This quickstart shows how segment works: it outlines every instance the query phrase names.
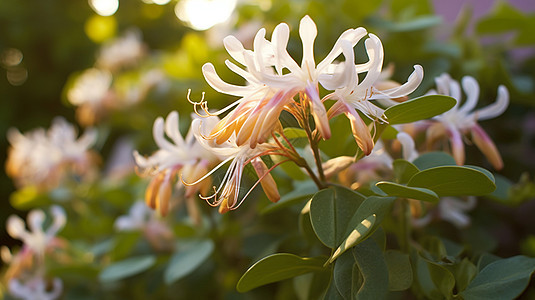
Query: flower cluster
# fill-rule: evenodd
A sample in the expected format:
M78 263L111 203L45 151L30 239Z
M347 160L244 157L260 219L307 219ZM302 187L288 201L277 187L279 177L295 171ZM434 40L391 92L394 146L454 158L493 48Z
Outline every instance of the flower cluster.
M123 36L107 43L101 49L95 66L80 73L74 80L67 92L67 98L69 102L78 108L76 113L78 121L83 125L92 125L104 117L111 110L116 110L131 106L145 99L150 91L156 87L165 87L167 81L163 71L157 68L146 68L138 64L147 54L147 48L142 42L140 32L131 30ZM140 68L139 74L134 75L135 68Z
M45 213L41 210L33 210L29 212L27 220L29 231L25 228L25 223L20 217L13 215L8 218L6 228L8 232L12 237L23 241L23 246L17 254L12 256L8 248L2 248L2 258L4 262L9 263L9 268L6 273L6 278L8 282L9 290L14 296L23 299L56 299L62 294L62 282L60 278L55 278L50 282L46 277L45 258L58 249L64 246L64 241L55 236L62 229L66 222L66 215L62 208L58 206L52 206L50 210L52 221L51 225L45 230L43 226L46 218Z
M49 130L41 128L22 134L16 129L11 129L8 133L8 139L11 145L6 164L6 173L13 178L17 185L21 187L33 185L43 189L55 188L69 169L78 175L85 175L90 173L93 164L96 159L96 155L92 153L90 149L96 141L96 130L90 129L77 139L77 133L74 127L62 118L55 118Z

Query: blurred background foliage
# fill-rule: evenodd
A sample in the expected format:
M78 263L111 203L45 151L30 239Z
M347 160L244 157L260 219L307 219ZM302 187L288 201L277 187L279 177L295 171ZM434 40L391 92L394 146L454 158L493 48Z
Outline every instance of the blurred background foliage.
M307 14L317 23L319 34L314 48L318 59L327 53L340 33L349 28L361 26L380 37L385 47L385 66L395 62L394 79L401 81L410 73L414 64L421 64L425 71L425 80L415 94L423 94L434 85L433 78L446 71L457 79L468 74L477 78L481 86L480 106L495 101L498 84L505 84L511 93L511 104L505 114L484 124L503 155L505 167L501 174L515 185L515 191L507 203L492 202L486 209L476 212L474 217L484 219L490 215L499 215L508 222L491 225L496 231L499 255L535 254L535 226L530 217L535 211L535 183L535 1L465 1L397 0L367 1L341 0L321 1L231 0L209 1L181 0L177 1L121 0L117 9L111 13L97 10L99 1L43 0L23 1L0 1L0 132L4 133L13 126L23 132L39 127L49 127L54 116L63 116L72 123L76 123L75 108L67 99L67 92L81 72L94 66L100 48L107 42L123 35L129 30L139 30L149 53L135 68L119 75L115 82L128 81L130 77L139 77L141 70L157 67L163 71L168 82L164 89L151 90L143 101L114 110L97 126L101 135L98 147L104 165L118 139L125 137L133 138L136 150L148 154L155 149L152 137L152 124L155 118L177 109L181 116L181 130L185 132L192 107L186 100L187 89L192 89L192 99L199 99L204 91L212 109L223 107L231 97L217 94L202 79L201 66L208 61L213 62L221 77L239 84L240 80L223 65L228 56L222 47L222 38L229 34L237 35L248 49L258 28L265 27L269 33L279 22L286 22L292 27L289 49L292 56L299 58L301 48L296 28L300 19ZM252 260L260 255L259 246L273 247L283 223L295 227L294 220L284 215L262 217L256 224L250 221L256 217L239 212L227 218L240 219L252 226L248 233L278 222L272 231L239 240L244 230L237 219L219 233L237 241L215 245L227 254L235 252L234 261L218 261L218 273L213 264L206 264L181 286L198 285L211 279L220 283L229 291L233 291L235 281ZM144 187L135 176L120 185L104 191L78 185L75 190L89 190L109 206L80 210L93 216L94 223L72 227L97 240L111 231L113 216L120 214L141 194ZM12 205L17 199L12 181L1 171L0 184L1 205L0 220L15 212L24 216L24 210L16 211ZM184 16L187 3L208 2L213 8L216 2L227 3L228 16L224 19L225 9ZM473 145L467 155L472 165L489 166ZM145 287L135 286L128 292L135 296L138 289L157 289L161 273ZM135 244L137 236L121 233L113 243ZM191 233L186 225L174 224L176 236L187 238ZM3 133L0 139L0 157L5 161L8 142ZM17 243L6 236L4 220L0 224L3 245ZM122 247L110 259L117 260L127 257L130 249ZM281 183L281 194L294 188ZM76 236L67 225L63 236ZM219 18L221 22L209 28L203 28ZM227 264L228 270L223 276L219 268ZM206 297L217 290L206 289ZM68 222L87 222L82 218ZM23 210L24 205L13 205ZM102 247L109 249L104 240Z

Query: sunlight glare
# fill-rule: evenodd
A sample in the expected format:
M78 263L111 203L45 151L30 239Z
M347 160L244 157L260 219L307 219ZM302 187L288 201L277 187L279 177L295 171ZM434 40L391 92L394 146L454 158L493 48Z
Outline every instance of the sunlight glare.
M206 30L215 25L224 22L230 17L236 6L236 0L185 0L178 2L175 8L175 13L178 18L189 25L191 27L196 30Z

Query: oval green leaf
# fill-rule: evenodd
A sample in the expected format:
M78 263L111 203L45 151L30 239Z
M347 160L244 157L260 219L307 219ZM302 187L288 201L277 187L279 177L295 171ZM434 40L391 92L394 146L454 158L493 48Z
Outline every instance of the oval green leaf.
M130 276L138 274L148 269L154 265L156 261L156 257L153 255L144 255L142 256L132 257L112 264L105 268L99 275L100 281L105 282L120 280Z
M430 202L438 202L439 198L436 193L431 190L425 188L411 187L391 182L382 181L375 185L385 192L388 196L392 196L410 199L414 199L419 200Z
M454 166L457 165L454 158L450 155L444 152L437 151L435 152L431 152L425 153L421 155L412 162L418 169L423 170L435 167L442 166L450 165Z
M173 255L164 274L164 279L166 284L170 284L191 273L207 259L214 249L214 243L210 240L203 240L189 243L183 246L183 248Z
M412 269L410 261L408 254L402 252L397 250L387 250L384 254L385 260L388 267L389 281L389 291L402 291L407 289L411 287L413 280L413 276Z
M347 235L345 235L348 224L359 207L365 198L360 194L346 188L340 187L332 187L320 191L313 196L310 205L310 217L313 228L320 241L328 247L333 248L341 244Z
M407 184L410 187L417 187L429 189L433 191L439 196L451 196L472 195L477 196L489 194L494 191L496 187L493 181L484 173L478 170L469 167L453 166L442 166L424 170L414 175Z
M357 265L363 278L363 285L357 290L356 299L386 299L389 283L389 275L387 266L382 251L373 239L368 239L354 248L352 252L354 256Z
M420 171L415 165L410 162L406 160L400 159L396 159L393 163L394 174L395 178L398 183L405 183L409 181L411 177Z
M416 122L420 120L428 119L441 114L451 109L456 104L456 100L452 97L441 95L429 95L416 98L396 105L389 108L384 112L390 125Z
M335 260L346 251L361 242L365 240L365 238L369 236L377 218L375 214L369 216L363 220L350 232L348 236L336 250L329 259L328 263L332 263Z
M240 279L237 285L237 290L243 293L263 285L283 280L311 272L320 271L324 270L323 265L325 261L324 257L304 258L292 254L282 253L278 253L266 257L252 265Z
M481 271L461 294L464 298L469 300L508 299L514 299L519 296L529 283L531 276L535 270L535 258L523 256L516 256L505 259L501 259L491 263L481 270Z

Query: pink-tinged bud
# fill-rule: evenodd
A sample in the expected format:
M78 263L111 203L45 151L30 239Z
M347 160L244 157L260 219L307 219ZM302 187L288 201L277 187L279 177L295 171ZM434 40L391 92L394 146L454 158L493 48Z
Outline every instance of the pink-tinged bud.
M259 121L259 117L261 113L260 111L256 111L258 112L253 112L253 114L249 116L245 122L240 127L239 132L237 135L236 139L236 143L239 147L240 146L244 144L248 141L252 134L258 121Z
M476 125L472 127L471 133L472 135L472 139L476 145L489 161L496 170L501 170L503 167L503 161L499 152L496 146L484 130L480 126L476 124Z
M260 158L256 158L251 161L251 165L252 164L257 174L260 179L260 183L266 195L270 201L275 203L280 200L280 195L278 191L276 183L271 175L272 174L267 173L268 169L264 162Z
M308 84L304 91L310 100L311 109L311 113L314 119L317 129L325 141L331 137L331 133L329 123L327 116L327 113L323 104L319 96L318 88L312 84Z
M148 186L145 193L145 201L147 205L148 206L153 209L157 208L156 207L156 200L159 189L161 184L163 180L163 174L159 174L154 177L153 177Z
M369 155L372 151L374 146L374 142L367 125L365 123L355 110L347 112L346 111L346 115L350 121L351 126L353 135L358 145L361 149L365 155Z
M229 199L227 198L223 198L219 206L219 208L218 210L220 214L224 214L230 211L231 206L229 206ZM233 202L235 201L230 201Z
M199 209L199 208L196 202L197 198L190 197L186 197L185 201L189 217L190 217L194 224L199 225L201 224L201 215Z
M346 169L354 162L354 158L349 156L341 156L329 160L324 163L323 164L323 170L326 177L329 178L337 174Z
M452 153L457 165L463 165L465 161L465 152L464 145L461 134L457 129L453 128L448 128L447 132L450 139Z
M170 179L165 179L161 185L159 189L159 192L157 196L156 203L156 210L158 210L162 216L166 216L168 214L169 208L169 200L171 196L172 192L172 188L171 181Z

